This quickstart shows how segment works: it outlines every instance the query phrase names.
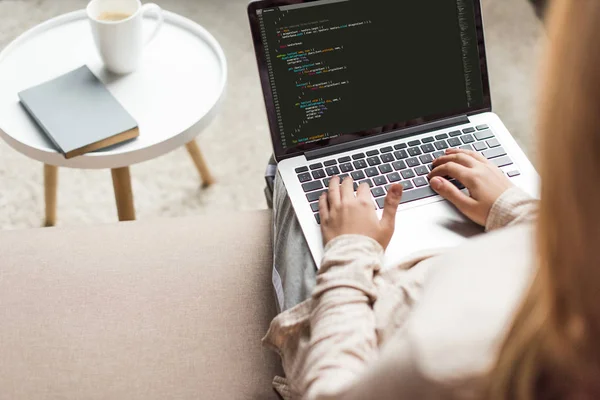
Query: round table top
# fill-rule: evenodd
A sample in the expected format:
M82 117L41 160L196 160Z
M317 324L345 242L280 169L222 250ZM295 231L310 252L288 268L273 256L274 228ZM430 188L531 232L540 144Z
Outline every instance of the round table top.
M184 145L194 139L216 114L227 81L227 66L225 56L218 42L201 26L179 15L164 10L165 23L155 39L145 49L141 66L136 72L123 76L112 74L105 69L94 44L85 9L54 18L31 29L16 39L0 53L0 136L13 148L29 157L50 165L78 168L119 168L155 158ZM67 160L58 152L42 131L19 104L18 92L64 74L86 64L135 119L139 123L140 137L111 149L90 153ZM151 31L155 21L149 18L144 23L144 30Z

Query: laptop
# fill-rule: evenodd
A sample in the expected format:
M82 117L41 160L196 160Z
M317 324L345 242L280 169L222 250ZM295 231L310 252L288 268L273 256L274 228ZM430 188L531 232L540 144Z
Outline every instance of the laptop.
M430 187L427 178L433 160L442 155L447 148L457 147L478 151L506 173L515 184L534 196L538 194L539 178L534 168L497 115L492 112L481 9L479 0L417 1L383 0L262 0L249 3L248 12L275 155L279 171L315 262L319 267L323 251L317 200L332 176L352 177L356 184L364 182L370 185L374 205L380 217L387 188L395 182L404 186L404 193L398 210L395 233L385 255L385 264L395 263L411 253L431 248L455 246L466 239L483 232L482 228L469 221ZM460 182L452 182L465 191Z

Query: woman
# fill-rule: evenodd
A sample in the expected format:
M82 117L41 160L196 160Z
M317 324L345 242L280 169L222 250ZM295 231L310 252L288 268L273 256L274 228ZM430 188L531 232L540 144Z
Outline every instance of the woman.
M264 342L279 351L288 380L276 379L275 385L285 398L328 399L448 399L453 398L532 399L600 399L600 272L600 189L600 106L600 0L554 0L549 19L550 48L539 120L542 190L539 219L537 202L513 186L501 172L475 153L451 149L434 163L430 185L472 220L486 227L487 234L448 251L420 254L398 266L384 270L380 269L381 257L393 233L396 209L401 197L401 188L395 185L389 192L381 222L373 212L367 188L359 188L356 199L349 179L340 186L334 177L327 196L320 199L322 230L327 249L313 289L311 270L299 268L299 276L289 276L295 269L283 268L283 312L274 320ZM303 257L283 251L281 245L298 239L285 235L295 226L281 223L288 214L283 189L279 186L276 195L276 265ZM461 193L444 176L456 178L468 186L470 197ZM309 287L312 297L294 307L309 291L296 290L296 298L285 293L299 287Z

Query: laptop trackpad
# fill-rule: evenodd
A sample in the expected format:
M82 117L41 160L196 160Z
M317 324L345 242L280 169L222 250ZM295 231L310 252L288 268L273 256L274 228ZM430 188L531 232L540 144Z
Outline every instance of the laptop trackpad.
M451 247L456 246L465 240L484 232L483 228L469 220L447 201L440 201L397 212L395 233L387 250L384 264L387 266L395 263L415 252L434 248Z

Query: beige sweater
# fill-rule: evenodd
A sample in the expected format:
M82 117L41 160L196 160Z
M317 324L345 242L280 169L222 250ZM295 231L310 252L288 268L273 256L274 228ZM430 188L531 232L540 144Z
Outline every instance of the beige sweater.
M481 379L493 365L503 339L521 299L532 279L535 269L531 254L536 202L519 189L511 188L494 203L486 224L486 232L498 230L468 241L455 249L433 251L416 255L392 268L381 269L383 250L377 242L364 236L346 235L333 240L327 246L312 298L276 317L263 341L281 355L287 379L276 378L273 385L285 399L436 399L471 398L477 395Z

